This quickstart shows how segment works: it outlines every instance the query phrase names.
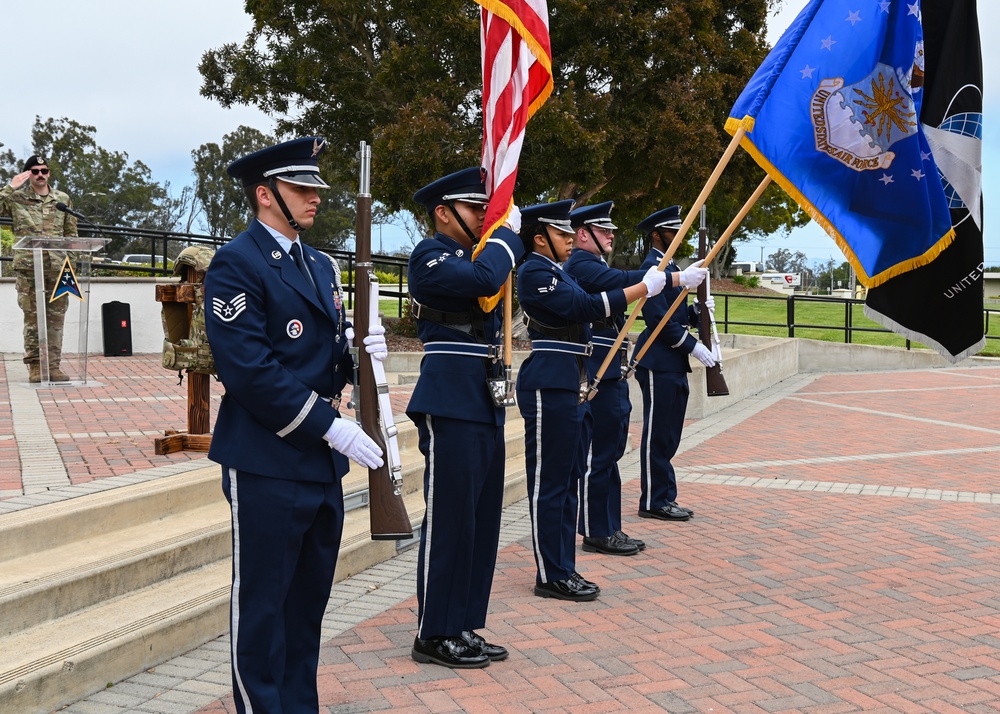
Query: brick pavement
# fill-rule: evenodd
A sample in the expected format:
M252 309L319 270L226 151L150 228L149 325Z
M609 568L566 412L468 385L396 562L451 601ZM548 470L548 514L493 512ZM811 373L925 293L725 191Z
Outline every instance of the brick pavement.
M487 635L510 648L511 658L482 670L458 671L414 663L408 656L415 624L414 572L415 549L334 586L321 655L320 684L323 712L617 712L1000 712L1000 528L1000 486L996 474L1000 427L996 419L1000 368L951 369L888 373L800 375L713 416L688 423L678 458L682 502L698 512L689 523L652 522L635 517L637 453L623 459L626 530L650 544L645 553L625 559L578 552L578 569L604 588L599 600L573 605L534 597L529 527L524 500L507 509ZM231 712L225 637L65 709L76 714Z

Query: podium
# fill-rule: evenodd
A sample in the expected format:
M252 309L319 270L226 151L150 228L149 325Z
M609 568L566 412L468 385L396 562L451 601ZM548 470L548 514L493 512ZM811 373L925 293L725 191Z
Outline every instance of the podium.
M52 384L50 372L50 357L55 356L61 369L69 378L69 384L85 384L87 380L87 367L90 285L92 254L101 249L109 242L107 238L27 236L18 240L13 247L16 259L19 251L30 253L35 282L35 298L38 332L39 361L41 384ZM52 322L62 321L62 344L50 344L49 329L50 317Z

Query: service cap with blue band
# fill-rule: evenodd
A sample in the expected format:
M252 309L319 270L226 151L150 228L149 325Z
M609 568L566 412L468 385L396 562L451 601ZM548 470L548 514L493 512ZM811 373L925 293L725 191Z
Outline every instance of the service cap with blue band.
M681 209L681 205L675 205L657 211L641 221L636 228L646 235L656 229L664 229L676 231L682 226Z
M266 182L273 178L289 183L320 188L330 188L319 175L318 156L327 143L319 137L306 137L285 142L254 152L235 161L227 167L227 174L241 181L244 187Z
M522 226L535 222L550 225L566 233L574 233L570 215L575 201L571 199L534 205L526 208L520 209Z
M442 177L418 190L413 196L413 200L431 212L439 205L445 204L451 201L461 201L478 204L485 204L489 201L485 185L485 171L480 168L468 168Z
M572 227L576 228L586 226L591 226L601 228L607 230L616 230L617 226L610 220L610 213L614 206L613 200L601 203L585 206L572 211L571 216Z

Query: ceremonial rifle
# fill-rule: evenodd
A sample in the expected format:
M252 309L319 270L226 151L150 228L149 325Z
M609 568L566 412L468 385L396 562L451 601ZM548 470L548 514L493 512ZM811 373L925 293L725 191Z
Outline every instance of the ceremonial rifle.
M383 453L384 465L376 469L369 469L369 508L371 539L376 540L398 540L412 537L412 528L402 496L402 472L396 428L392 412L384 366L365 352L362 341L369 333L371 326L378 325L379 283L374 271L371 256L371 215L370 172L371 150L365 141L360 143L360 189L357 197L354 329L358 346L358 375L354 399L356 413L363 429L379 446Z
M699 323L699 337L702 342L716 357L716 364L711 367L706 367L706 382L707 396L729 396L729 390L722 372L721 351L713 313L706 306L710 293L708 276L705 280L697 289L697 295L700 306ZM707 241L708 235L706 215L706 206L701 208L701 220L699 234L699 255L707 258Z

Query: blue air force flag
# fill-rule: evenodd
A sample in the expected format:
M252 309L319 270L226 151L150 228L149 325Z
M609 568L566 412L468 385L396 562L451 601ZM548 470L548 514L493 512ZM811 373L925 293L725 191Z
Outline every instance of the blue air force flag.
M853 265L861 283L870 287L932 261L955 239L948 204L935 159L920 121L925 66L919 0L811 0L776 44L736 102L725 127L733 135L742 124L748 132L741 143L757 162L830 234Z
M932 149L947 199L955 235L953 243L929 264L901 274L867 292L865 310L866 316L897 332L933 348L953 363L979 351L985 344L983 315L984 269L982 181L983 73L976 0L921 0L921 14L924 28L925 74L920 120Z
M49 302L53 302L64 295L72 295L78 299L84 301L70 258L67 256L62 266L59 279L53 288Z

